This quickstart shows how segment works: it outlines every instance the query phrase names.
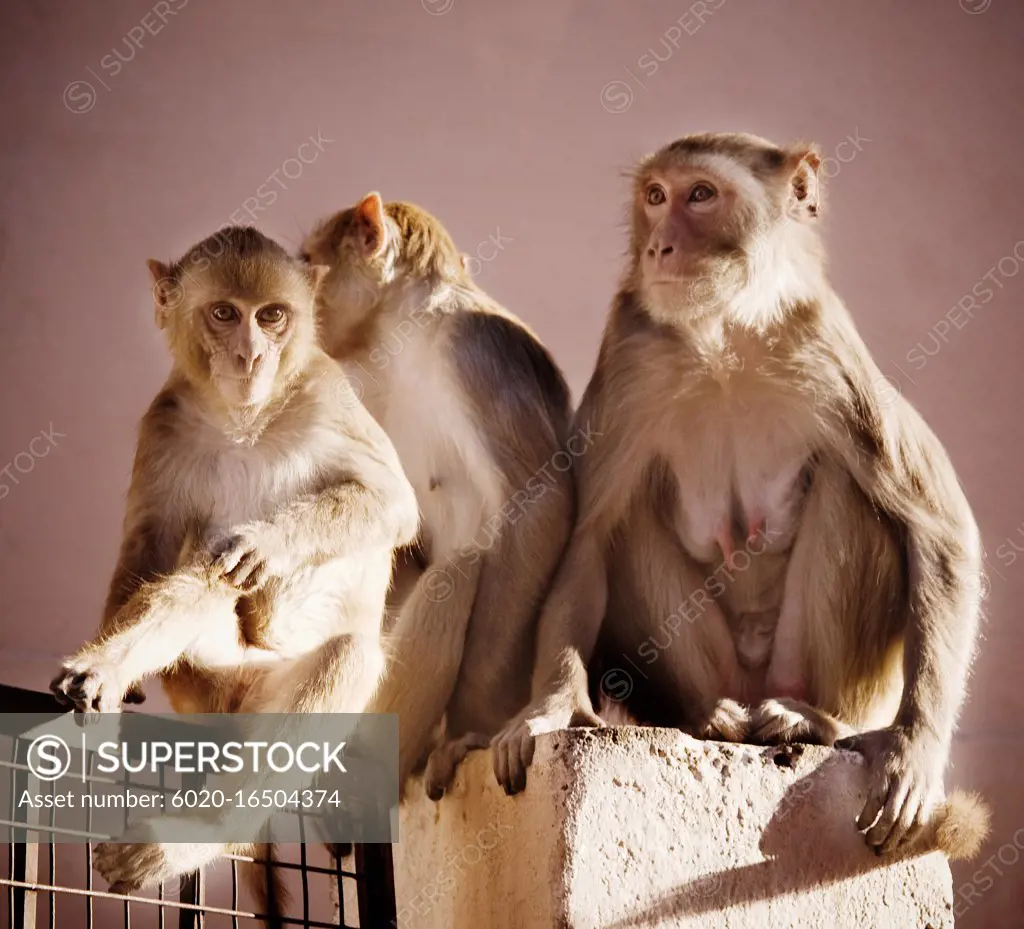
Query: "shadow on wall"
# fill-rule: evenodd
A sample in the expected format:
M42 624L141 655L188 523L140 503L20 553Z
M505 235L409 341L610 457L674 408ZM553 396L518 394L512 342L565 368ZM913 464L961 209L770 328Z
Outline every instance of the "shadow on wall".
M671 919L700 915L827 886L888 866L895 860L918 857L921 853L882 857L871 851L853 825L867 796L855 776L858 769L849 764L850 753L836 752L822 765L794 782L787 790L762 835L759 849L769 860L714 873L682 885L642 911L608 925L605 929L622 929L644 925L668 925ZM789 769L804 751L802 745L780 747L773 758L776 765ZM852 824L849 830L836 829L836 821L846 818ZM838 804L849 807L837 812ZM815 841L806 841L812 833Z

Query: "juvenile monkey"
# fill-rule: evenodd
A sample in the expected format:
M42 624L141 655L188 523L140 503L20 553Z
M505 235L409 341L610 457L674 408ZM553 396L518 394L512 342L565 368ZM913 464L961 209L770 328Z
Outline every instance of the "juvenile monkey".
M973 856L987 831L987 811L977 799L954 792L940 809L942 777L977 635L981 563L978 529L944 449L908 401L883 394L884 380L827 277L818 233L820 155L807 145L784 148L745 134L685 136L639 163L634 181L629 262L575 426L593 429L595 444L578 462L579 519L540 621L534 702L495 740L497 770L510 790L522 790L536 735L592 717L585 667L592 657L596 683L610 669L633 677L626 708L640 719L716 738L773 743L807 740L863 752L872 771L868 797L857 824L870 846L883 853L905 847L929 825L950 857Z
M70 658L51 686L57 696L84 712L119 710L124 695L145 675L158 673L176 711L183 712L363 712L373 696L385 663L379 635L394 547L411 543L417 531L416 500L388 437L352 395L341 368L318 346L315 333L315 295L324 269L306 267L253 228L229 227L201 242L171 266L152 260L157 325L165 332L173 361L171 374L141 422L120 553L99 636ZM174 844L142 839L135 843L98 845L94 864L116 890L128 892L199 868L226 850L224 843Z
M354 206L323 221L304 243L304 258L330 267L319 294L321 336L328 351L343 363L369 410L385 428L416 491L422 519L420 549L427 568L405 602L390 640L390 665L374 710L399 714L401 771L411 774L430 749L433 731L444 716L444 741L430 754L425 775L427 794L439 800L468 749L487 746L491 737L529 701L536 616L570 531L573 503L568 440L569 393L562 375L535 335L475 286L449 234L434 217L409 203L385 203L373 192Z

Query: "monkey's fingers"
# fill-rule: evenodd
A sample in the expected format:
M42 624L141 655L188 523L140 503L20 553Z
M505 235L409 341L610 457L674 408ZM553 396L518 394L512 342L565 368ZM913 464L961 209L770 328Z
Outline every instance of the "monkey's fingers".
M909 793L894 827L880 849L881 854L891 854L900 849L912 847L915 841L925 828L928 816L928 808L923 791L917 788L912 788Z
M888 793L884 786L869 791L868 798L856 822L857 831L865 832L873 826L878 819L888 798Z
M108 675L99 668L87 668L83 670L68 666L51 684L51 690L64 705L69 705L79 713L102 712L116 712L120 706L120 692L116 698L116 706L113 695L117 689L111 682Z
M263 582L266 571L266 563L259 556L255 550L250 550L244 554L234 567L225 573L226 580L238 589L249 591L255 590Z
M877 818L867 831L865 838L868 844L879 854L892 833L897 829L903 811L908 799L909 786L903 779L893 778Z
M63 671L51 680L49 686L49 690L60 704L66 706L72 705L70 699L63 689L63 684L66 678L66 671Z

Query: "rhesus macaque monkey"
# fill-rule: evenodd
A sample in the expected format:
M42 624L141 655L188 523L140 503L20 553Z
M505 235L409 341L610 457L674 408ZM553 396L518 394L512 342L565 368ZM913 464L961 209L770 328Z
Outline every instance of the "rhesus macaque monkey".
M867 798L857 825L880 853L907 846L928 825L950 857L974 855L987 830L987 810L976 798L954 793L940 809L943 772L977 634L982 564L978 530L944 448L907 401L892 395L827 277L818 229L820 156L807 145L782 148L748 135L716 134L684 137L642 161L635 173L628 269L612 306L597 364L573 425L593 431L594 446L577 461L579 519L541 618L533 702L495 741L497 772L511 792L523 788L536 734L588 721L594 715L585 667L592 657L593 682L603 678L636 718L717 739L835 744L864 753L872 774Z
M99 635L68 660L51 688L79 711L117 711L126 693L146 674L159 674L175 710L182 712L362 712L371 701L384 667L380 629L395 547L413 542L417 531L416 499L388 437L353 396L341 368L316 344L315 296L324 270L303 265L253 228L229 227L206 239L173 264L148 263L155 282L156 322L166 335L173 361L172 373L141 422L121 548ZM199 868L227 848L215 842L187 845L140 840L136 843L99 845L94 864L118 891L130 891Z
M409 203L386 203L375 193L321 223L304 244L303 258L331 267L318 294L324 347L344 364L368 409L385 428L415 489L423 522L419 547L427 567L404 604L389 642L389 668L374 710L399 714L401 768L404 780L430 752L424 781L429 796L439 800L468 749L488 746L491 737L529 701L536 617L568 537L574 504L570 452L565 452L571 415L569 393L561 373L535 335L475 286L449 234L435 218ZM432 733L444 717L444 737L435 748Z

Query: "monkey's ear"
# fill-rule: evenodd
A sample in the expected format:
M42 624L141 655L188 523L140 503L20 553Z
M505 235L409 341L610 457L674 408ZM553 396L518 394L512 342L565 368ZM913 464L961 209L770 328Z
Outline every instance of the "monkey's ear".
M355 229L360 253L366 258L373 258L379 255L385 247L387 230L383 203L380 194L375 191L366 195L355 207Z
M155 321L159 329L165 328L170 310L180 301L180 294L181 288L174 278L171 267L155 259L148 259L147 264L153 280L153 290L155 310Z
M790 152L788 163L790 169L789 190L789 201L793 212L813 218L819 215L821 206L820 169L822 162L821 154L816 145L794 147Z

